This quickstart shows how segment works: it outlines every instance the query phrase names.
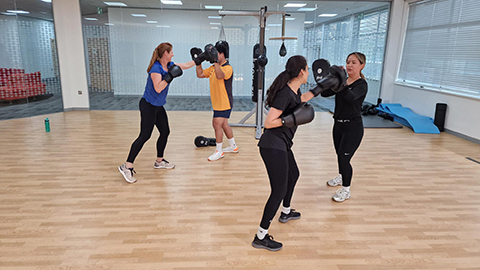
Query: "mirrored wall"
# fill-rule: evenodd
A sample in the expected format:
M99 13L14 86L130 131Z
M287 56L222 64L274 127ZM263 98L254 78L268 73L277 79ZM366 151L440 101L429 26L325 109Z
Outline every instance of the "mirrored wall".
M169 42L173 44L174 62L180 63L190 61L189 49L193 47L203 48L208 43L215 43L223 34L230 46L230 63L234 70L233 94L234 98L233 110L250 110L256 105L252 101L253 47L259 42L260 28L258 16L219 16L219 10L259 13L261 7L267 6L267 12L287 12L283 36L296 39L277 40L273 38L282 37L282 14L272 14L267 17L265 32L265 43L267 50L268 63L265 69L265 89L269 86L277 75L282 71L289 57L298 54L305 56L309 64L319 58L327 58L332 64L344 65L346 57L351 51L361 51L367 55L367 64L364 72L369 83L369 94L366 101L376 103L380 88L389 11L389 2L339 1L309 1L301 6L287 7L287 2L242 0L235 3L228 1L217 1L217 6L211 6L213 2L184 1L171 5L163 1L124 1L98 7L92 6L88 0L80 0L83 15L82 19L85 48L87 62L90 104L92 110L124 109L137 110L139 99L143 93L147 77L146 70L155 47L162 42ZM195 68L185 71L181 78L175 80L170 87L165 108L172 110L210 110L208 80L196 78ZM283 42L288 52L283 58L278 53ZM302 90L313 86L312 79ZM210 64L203 62L203 68L207 68Z
M60 82L56 44L51 1L31 0L2 0L0 4L0 120L18 118L64 111L63 106Z

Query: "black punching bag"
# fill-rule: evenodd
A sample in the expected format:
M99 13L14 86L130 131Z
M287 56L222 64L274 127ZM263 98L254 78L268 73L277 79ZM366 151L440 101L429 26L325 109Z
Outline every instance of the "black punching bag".
M434 123L438 128L440 132L443 132L444 130L445 116L446 114L447 104L443 103L437 103L436 106L434 121Z

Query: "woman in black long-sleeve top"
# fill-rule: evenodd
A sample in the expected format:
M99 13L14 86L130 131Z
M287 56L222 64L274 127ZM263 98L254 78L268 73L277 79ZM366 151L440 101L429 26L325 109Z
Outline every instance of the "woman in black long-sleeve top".
M333 135L334 144L337 156L339 175L327 182L327 186L342 186L331 199L337 202L343 202L351 197L350 188L353 170L350 162L355 152L359 147L363 137L364 130L361 113L362 104L366 96L368 90L368 86L364 76L361 72L365 65L366 58L364 54L358 52L354 52L348 55L346 62L346 69L348 76L346 84L342 90L337 93L331 90L326 90L320 94L324 97L335 95L335 103Z

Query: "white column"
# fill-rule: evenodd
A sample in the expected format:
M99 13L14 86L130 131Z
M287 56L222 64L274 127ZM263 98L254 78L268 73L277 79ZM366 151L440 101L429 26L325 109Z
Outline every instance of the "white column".
M89 110L89 105L88 90L84 49L81 19L81 14L79 0L53 0L52 4L58 56L64 109L65 111L74 110Z
M384 62L381 90L382 103L388 103L392 101L394 96L393 87L396 77L401 55L406 25L406 18L408 14L408 3L404 0L393 0L391 3L390 17Z

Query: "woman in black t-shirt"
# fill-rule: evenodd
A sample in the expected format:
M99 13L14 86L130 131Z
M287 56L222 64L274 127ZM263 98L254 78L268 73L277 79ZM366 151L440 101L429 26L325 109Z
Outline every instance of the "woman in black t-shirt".
M350 162L355 152L358 148L363 138L364 130L361 113L362 104L367 94L368 86L364 76L361 72L365 65L366 58L364 54L358 52L354 52L348 55L346 62L346 68L348 76L346 84L342 90L337 93L331 90L326 90L320 94L324 97L335 95L335 107L334 116L333 139L337 157L339 175L327 182L327 186L342 186L331 199L337 202L343 202L351 197L350 187L353 171L353 169Z
M276 251L281 249L283 245L274 240L272 236L268 234L268 229L282 201L283 201L283 209L279 221L283 223L287 222L292 219L300 219L300 213L290 208L290 204L296 182L299 176L299 171L291 148L293 144L293 140L298 124L308 123L299 121L302 116L303 112L299 112L299 108L302 102L310 100L314 95L309 91L302 95L299 89L302 84L306 83L309 74L306 60L303 56L297 55L288 59L285 70L277 76L267 92L266 104L271 108L265 120L265 128L258 144L261 156L266 167L270 182L271 190L270 196L265 206L263 215L259 229L253 240L252 245L256 248L263 248L272 251ZM294 111L296 120L289 124L287 123L289 118ZM309 121L313 120L313 112Z

